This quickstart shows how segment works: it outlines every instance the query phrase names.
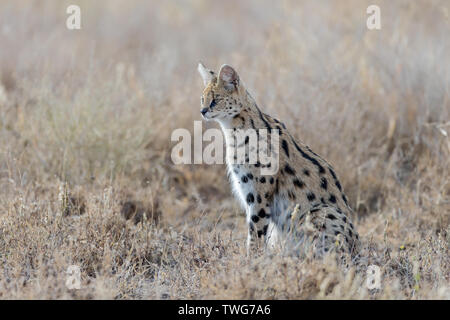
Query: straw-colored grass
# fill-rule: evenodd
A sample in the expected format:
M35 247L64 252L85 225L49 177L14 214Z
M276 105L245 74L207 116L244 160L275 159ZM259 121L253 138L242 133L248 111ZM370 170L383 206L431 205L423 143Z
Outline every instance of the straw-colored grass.
M0 10L0 298L78 298L161 299L198 298L353 299L450 299L450 137L450 7L448 1L376 1L381 9L382 29L370 32L366 27L366 9L371 1L112 1L1 1ZM353 219L366 249L368 263L380 266L382 275L381 290L367 290L365 270L344 272L329 259L323 261L305 260L273 254L248 259L245 247L246 229L244 215L231 195L224 166L192 165L176 166L171 163L171 132L178 127L193 130L193 120L200 120L199 100L203 87L196 68L199 59L212 69L226 63L233 65L263 110L283 120L290 131L333 164L355 211ZM72 31L65 29L66 7L74 2L81 6L82 30ZM69 265L79 265L82 277L81 290L69 290L65 284ZM215 125L203 123L204 129Z

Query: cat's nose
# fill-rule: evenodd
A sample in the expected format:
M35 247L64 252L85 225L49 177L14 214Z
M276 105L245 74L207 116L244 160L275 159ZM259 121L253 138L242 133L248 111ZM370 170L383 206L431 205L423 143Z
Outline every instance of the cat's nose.
M200 110L201 114L204 115L207 113L208 109L209 108L204 108Z

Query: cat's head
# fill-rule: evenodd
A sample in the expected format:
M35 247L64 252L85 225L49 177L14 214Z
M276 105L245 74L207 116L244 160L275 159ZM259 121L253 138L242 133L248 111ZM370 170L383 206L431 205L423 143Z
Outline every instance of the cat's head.
M201 113L204 119L209 120L224 121L230 119L241 113L243 106L243 102L241 98L245 92L237 73L232 67L226 64L222 66L217 74L213 71L206 68L203 64L199 63L198 70L203 80L205 87L201 99Z

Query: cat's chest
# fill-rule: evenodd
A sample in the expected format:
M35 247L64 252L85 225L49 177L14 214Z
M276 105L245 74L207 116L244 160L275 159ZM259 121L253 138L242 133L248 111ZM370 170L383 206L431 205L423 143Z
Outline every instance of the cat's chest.
M244 209L247 205L246 199L249 193L255 193L255 183L254 185L255 178L252 172L246 168L242 165L238 166L239 165L229 165L228 168L229 172L230 180L234 194L240 201Z

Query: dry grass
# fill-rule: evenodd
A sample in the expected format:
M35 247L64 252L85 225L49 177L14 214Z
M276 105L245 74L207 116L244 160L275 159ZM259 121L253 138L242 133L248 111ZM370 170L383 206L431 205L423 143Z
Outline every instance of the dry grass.
M23 298L151 298L280 298L284 299L325 298L449 299L450 187L450 132L450 26L448 1L378 1L382 15L382 30L369 32L365 25L367 1L225 1L75 1L82 6L82 31L70 31L65 28L65 8L74 1L23 1L0 2L0 215L0 298ZM267 255L252 259L245 257L245 219L231 195L223 166L173 166L170 160L170 133L177 127L193 128L193 120L199 120L199 98L203 87L195 68L199 59L214 69L226 62L236 67L248 88L265 111L284 120L291 131L334 164L355 210L354 220L366 247L368 263L380 265L383 275L381 290L367 291L364 272L342 272L331 260L314 261ZM74 291L65 288L66 268L74 263L82 269L82 289Z

